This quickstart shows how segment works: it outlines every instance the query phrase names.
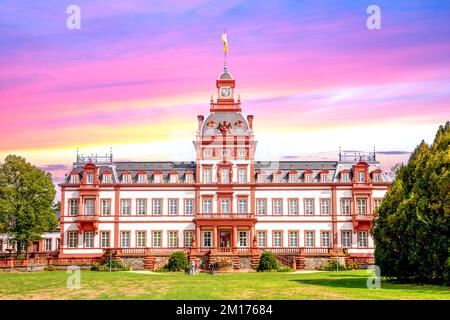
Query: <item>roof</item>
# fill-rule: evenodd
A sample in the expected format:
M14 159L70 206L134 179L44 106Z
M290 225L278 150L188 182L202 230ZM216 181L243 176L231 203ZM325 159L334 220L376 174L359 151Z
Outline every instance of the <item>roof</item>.
M222 133L219 129L219 125L225 124L224 129L230 128L225 133L238 136L246 136L250 135L250 132L248 124L244 116L239 112L211 112L208 116L204 122L202 128L201 132L203 136L215 136Z

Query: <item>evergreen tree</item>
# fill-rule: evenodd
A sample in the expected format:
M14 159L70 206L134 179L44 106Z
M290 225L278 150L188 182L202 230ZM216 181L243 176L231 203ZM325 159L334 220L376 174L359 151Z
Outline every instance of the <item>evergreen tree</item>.
M19 254L23 246L27 247L26 252L28 255L28 246L32 241L40 239L43 232L55 230L57 223L57 217L52 207L56 191L51 178L51 174L46 173L27 162L24 158L14 155L10 155L6 157L4 164L0 164L0 233L4 233L10 236L17 242Z
M382 276L394 277L400 280L431 283L445 283L450 284L450 121L444 126L440 126L432 146L427 145L424 141L415 149L406 165L398 169L396 178L386 195L378 211L378 216L375 220L371 231L375 242L375 256L376 264L380 267Z

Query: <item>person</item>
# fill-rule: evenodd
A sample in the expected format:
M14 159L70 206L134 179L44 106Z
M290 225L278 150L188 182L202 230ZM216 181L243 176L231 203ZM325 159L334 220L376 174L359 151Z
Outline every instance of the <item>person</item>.
M193 275L195 271L195 265L194 261L191 261L190 264L190 274Z
M194 273L195 275L198 271L198 262L196 259L194 262Z

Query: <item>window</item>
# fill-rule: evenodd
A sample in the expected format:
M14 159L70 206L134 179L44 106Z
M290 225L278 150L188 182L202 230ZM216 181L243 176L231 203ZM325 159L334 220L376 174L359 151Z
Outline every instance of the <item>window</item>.
M85 234L85 248L92 248L94 247L93 240L93 232L91 231L86 231Z
M374 213L377 213L380 206L381 206L382 200L383 199L374 199Z
M185 183L193 183L193 175L190 173L189 173L185 175Z
M139 174L138 177L138 183L143 184L147 182L147 178L146 174Z
M358 171L358 182L360 183L364 183L365 181L365 175L364 171Z
M348 182L349 180L349 174L347 173L341 173L341 181L344 182Z
M130 215L131 213L131 200L129 199L122 199L121 202L121 214L124 215Z
M314 213L314 199L305 199L305 215L313 215Z
M314 231L306 231L305 234L305 247L313 247L315 246L314 241Z
M257 214L260 215L265 215L267 214L266 209L266 199L257 199Z
M70 177L70 183L74 184L78 182L78 178L77 174L71 174Z
M208 199L204 200L203 201L203 212L204 214L208 214L212 213L212 200Z
M203 247L211 247L212 245L212 232L210 231L203 231L203 239L202 243Z
M247 200L245 199L239 199L238 202L238 213L240 214L244 214L248 213L248 209Z
M289 199L289 214L292 215L298 215L298 199Z
M68 233L69 241L69 248L77 248L78 244L78 241L77 232L70 232Z
M153 247L161 247L162 243L162 232L160 231L154 231L153 234L153 240L152 238L153 244L152 242Z
M101 199L101 214L104 215L110 215L111 213L111 200L107 199L103 199L102 201Z
M178 215L178 199L169 199L169 215Z
M146 232L144 231L138 231L136 235L137 237L137 242L136 246L139 247L146 247Z
M230 199L221 199L220 204L221 202L221 214L229 214L230 212Z
M210 169L204 169L204 183L212 183L212 170Z
M320 200L321 204L321 214L324 215L329 215L330 213L330 200L328 199L322 199Z
M130 183L131 181L130 175L128 174L123 174L122 177L122 182L125 183Z
M177 183L178 181L178 175L176 174L170 174L170 183Z
M128 248L130 245L130 232L128 231L123 231L120 233L121 237L121 247L124 248Z
M277 173L273 175L273 182L276 183L281 183L281 174Z
M57 238L56 241L56 250L60 250L60 238ZM1 244L1 240L0 242Z
M211 157L212 155L212 151L210 150L204 150L203 155L204 153L204 157Z
M328 179L328 175L324 173L323 172L320 176L322 184L323 183L327 183Z
M93 184L94 182L94 173L87 173L87 184Z
M137 202L137 214L140 215L146 215L147 213L147 200L145 199L138 199Z
M52 249L52 239L45 239L45 251L51 251Z
M162 199L153 199L153 207L152 211L153 215L162 215Z
M326 247L326 248L330 247L330 233L329 231L325 231L321 233L321 239L322 247Z
M305 179L304 179L306 183L311 183L312 181L312 174L308 173L305 173Z
M289 234L289 246L292 247L298 247L298 231L290 231Z
M241 247L247 247L248 245L248 232L246 231L239 231L238 234L239 243L238 246Z
M365 231L359 231L358 234L358 246L361 247L367 247L367 232Z
M111 176L112 175L107 173L103 175L103 183L108 184L106 183L111 183L112 181Z
M273 215L282 215L282 199L273 199Z
M193 238L193 231L186 231L184 234L184 243L185 247L191 247Z
M244 149L240 149L239 152L239 156L241 157L245 157L246 155L246 150Z
M365 215L367 214L366 207L366 199L357 199L357 214L360 215Z
M162 174L154 174L154 183L162 183Z
M289 174L289 182L292 183L296 183L297 177L295 174Z
M100 235L101 237L101 247L104 248L109 248L110 246L110 233L108 232L103 231Z
M351 231L342 231L341 238L342 236L342 247L350 247L351 245Z
M70 215L74 216L78 214L78 207L79 201L77 200L75 200L71 199L73 200L69 200L69 215Z
M266 232L264 231L258 231L257 234L257 241L258 247L266 247Z
M273 247L281 247L282 245L282 232L280 231L274 231L273 234Z
M373 176L373 181L376 182L380 182L380 173L374 173Z
M221 183L224 184L228 184L230 179L229 180L229 176L230 170L227 168L222 168L221 171Z
M344 215L350 215L350 199L341 199L341 214Z
M185 199L184 205L185 203L185 209L184 211L185 215L193 215L193 200L191 199Z
M229 151L225 149L222 149L221 151L221 155L224 157L229 156Z
M86 199L85 202L85 215L94 215L95 200L93 199Z
M258 175L258 183L262 183L266 182L266 178L267 178L266 174L260 173Z
M247 181L247 170L244 168L240 168L239 170L238 179L239 183L246 183Z

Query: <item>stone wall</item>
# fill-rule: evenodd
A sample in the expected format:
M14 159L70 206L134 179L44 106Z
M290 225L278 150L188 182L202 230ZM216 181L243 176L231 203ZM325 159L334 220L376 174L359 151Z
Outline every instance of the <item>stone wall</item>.
M242 270L253 270L252 267L251 261L251 257L239 257L239 269Z
M130 270L144 270L144 258L142 257L122 257L121 259L122 263L130 268Z
M319 269L322 265L324 265L328 263L329 259L328 257L305 257L305 270L315 270Z

